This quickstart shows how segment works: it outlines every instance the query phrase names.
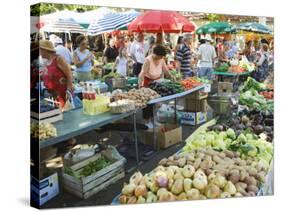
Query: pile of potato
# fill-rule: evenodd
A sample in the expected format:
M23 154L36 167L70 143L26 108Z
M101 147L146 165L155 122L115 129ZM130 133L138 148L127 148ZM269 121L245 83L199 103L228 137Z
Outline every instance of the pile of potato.
M161 96L156 92L153 90L149 88L141 88L139 89L132 89L127 92L121 92L123 91L118 92L114 92L112 96L113 101L115 101L123 99L127 99L132 100L135 102L135 106L139 108L144 107L146 106L147 102L148 102L153 99L158 98Z
M32 123L31 126L31 136L35 138L39 138L39 140L45 140L52 137L56 137L57 135L57 131L55 127L50 123Z
M122 190L122 194L119 198L119 203L124 204L157 202L183 200L205 199L250 196L256 196L260 186L264 182L267 171L265 167L258 163L256 158L249 157L244 160L239 157L239 153L233 152L227 150L220 152L210 149L199 149L191 152L169 157L161 160L156 168L151 172L143 176L140 172L136 172L130 179L129 183L125 185Z

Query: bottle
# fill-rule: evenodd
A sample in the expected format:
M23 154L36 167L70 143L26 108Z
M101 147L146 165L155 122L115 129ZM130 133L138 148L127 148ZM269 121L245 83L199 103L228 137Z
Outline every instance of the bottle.
M83 99L87 99L87 83L84 83L84 85L82 91L82 95Z
M88 91L88 87L86 82L84 85L84 87L82 92L83 100L82 99L83 107L83 111L85 114L89 114L89 100L88 96L89 98Z
M91 100L95 100L96 97L94 88L92 84L90 82L89 87L89 99Z

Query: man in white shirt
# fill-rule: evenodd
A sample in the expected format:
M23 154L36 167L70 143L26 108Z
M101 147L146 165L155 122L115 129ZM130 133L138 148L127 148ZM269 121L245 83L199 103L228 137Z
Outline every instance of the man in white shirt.
M212 40L210 36L206 36L205 39L205 43L200 45L199 49L198 50L199 59L198 70L198 77L203 77L209 79L207 80L212 80L213 67L215 58L217 57L215 49L213 45L211 45L211 42Z
M69 49L63 46L63 42L61 38L57 37L54 42L55 44L55 46L56 54L64 58L69 65L73 64L72 63L72 55Z
M143 33L138 33L136 36L136 40L131 44L130 49L130 54L134 62L133 67L133 72L134 76L138 76L141 71L142 67L143 64L145 60L145 56L148 49L144 43L144 37Z

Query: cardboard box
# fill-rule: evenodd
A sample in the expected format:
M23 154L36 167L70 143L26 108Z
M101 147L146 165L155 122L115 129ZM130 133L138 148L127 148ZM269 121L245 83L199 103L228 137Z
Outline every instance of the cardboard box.
M205 112L181 112L181 124L192 125L197 125L203 123L207 121L207 113Z
M208 93L201 91L197 91L195 92L194 92L190 94L186 95L186 99L191 100L197 100L206 99L208 97Z
M41 206L42 205L59 194L59 187L58 176L57 172L41 180L36 179L35 177L31 176L31 197L37 204Z
M156 130L156 147L164 149L169 147L180 142L182 142L182 127L180 126L174 125L170 124L172 125L162 125L161 127L157 127ZM143 131L142 142L145 144L149 145L153 145L153 129L148 129L150 130ZM163 130L160 130L164 128L169 129L168 131L164 132L161 131Z
M233 83L231 82L219 82L218 85L218 95L222 95L229 94L233 93Z
M191 112L206 112L207 110L207 100L206 98L204 99L198 100L186 99L186 103L185 110Z

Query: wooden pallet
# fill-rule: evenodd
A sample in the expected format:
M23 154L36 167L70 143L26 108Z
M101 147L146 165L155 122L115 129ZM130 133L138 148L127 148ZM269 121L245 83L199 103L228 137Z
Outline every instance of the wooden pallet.
M112 164L101 170L97 172L92 175L78 179L63 172L63 181L64 189L69 192L81 198L86 199L98 192L104 189L109 185L114 183L125 176L124 167L126 160L120 154L116 154L112 156L114 154L110 154L109 149L104 151L76 164L71 166L70 168L75 171L79 171L89 163L96 160L101 157L101 155L105 156L108 160L114 161Z

